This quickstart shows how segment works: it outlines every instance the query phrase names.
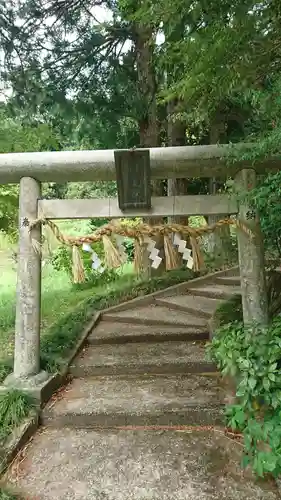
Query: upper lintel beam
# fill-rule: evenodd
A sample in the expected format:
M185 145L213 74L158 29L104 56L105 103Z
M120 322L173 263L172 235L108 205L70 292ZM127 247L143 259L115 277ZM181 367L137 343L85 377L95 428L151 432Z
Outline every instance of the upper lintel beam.
M22 177L32 177L42 182L72 182L95 181L106 181L115 180L116 176L114 157L114 150L93 150L91 151L71 151L0 154L0 184L18 183ZM243 161L230 164L228 159L230 148L226 145L208 145L204 146L194 146L151 148L150 153L151 177L155 179L203 177L215 177L224 178L233 176L242 168L253 168L252 162ZM255 171L264 172L281 168L281 161L277 159L269 159L254 165ZM250 149L253 145L238 144L235 148Z

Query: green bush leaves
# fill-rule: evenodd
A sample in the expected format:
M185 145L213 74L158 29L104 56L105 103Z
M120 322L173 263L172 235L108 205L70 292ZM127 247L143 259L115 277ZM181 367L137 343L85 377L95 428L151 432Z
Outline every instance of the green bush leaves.
M251 465L255 473L259 476L270 474L277 476L281 471L281 318L277 317L269 328L262 328L255 326L246 329L242 323L234 323L224 326L219 330L209 346L209 355L215 362L224 375L234 377L236 384L236 403L227 407L226 412L227 423L232 429L242 431L244 438L244 451L243 466Z

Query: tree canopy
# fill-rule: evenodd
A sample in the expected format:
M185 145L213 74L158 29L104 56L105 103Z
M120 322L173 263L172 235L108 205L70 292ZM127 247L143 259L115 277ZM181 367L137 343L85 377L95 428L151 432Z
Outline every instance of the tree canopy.
M0 0L0 35L2 71L2 82L11 89L11 95L4 107L3 136L8 133L8 139L3 141L2 151L53 149L120 148L174 144L202 144L212 142L254 141L257 145L251 155L255 158L280 153L281 127L280 123L281 7L277 0L264 0L257 2L250 0L157 0L13 0ZM189 180L185 186L178 184L175 189L193 189L204 193L208 189L206 181ZM101 192L101 186L88 186L88 193ZM76 186L70 192L85 195L85 190ZM162 183L155 188L158 193L164 191ZM103 18L98 16L103 8Z

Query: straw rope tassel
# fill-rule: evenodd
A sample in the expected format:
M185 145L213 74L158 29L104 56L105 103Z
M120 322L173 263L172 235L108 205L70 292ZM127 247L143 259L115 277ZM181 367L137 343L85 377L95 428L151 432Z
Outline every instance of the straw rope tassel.
M192 251L192 255L194 266L194 271L198 271L203 267L204 263L203 257L197 240L195 237L190 237L190 242Z
M79 249L77 245L72 246L72 264L73 278L73 282L76 284L85 282L85 275L84 266Z
M34 250L38 255L42 256L42 244L38 241L32 238L32 245Z
M109 269L112 269L120 267L123 263L123 261L117 249L114 245L112 241L109 237L109 236L105 234L102 237L103 244L104 248L105 261L106 265Z
M145 250L143 245L139 238L137 237L134 242L134 268L136 272L139 275L141 273L142 253Z
M199 237L213 232L224 225L233 225L244 232L251 238L255 235L249 226L243 221L231 219L224 219L219 221L212 225L195 228L178 224L166 224L151 226L144 224L140 224L134 228L125 226L119 223L110 223L100 228L92 234L84 236L72 237L63 235L57 225L53 222L47 219L39 219L30 223L29 227L29 231L40 224L49 226L51 230L59 242L68 246L73 247L73 259L76 263L73 266L73 271L77 280L81 280L84 274L83 265L77 246L86 243L91 244L103 240L105 255L105 261L107 266L113 268L119 267L122 263L119 253L109 237L113 234L130 237L135 239L135 267L138 272L140 269L140 257L142 250L142 240L145 236L150 238L164 233L165 252L167 260L167 268L174 269L174 253L168 233L178 233L190 238L194 263L194 270L199 270L204 264L198 241ZM34 248L38 251L38 244L32 242Z
M177 252L172 243L171 236L170 234L165 234L164 237L164 248L166 264L166 270L170 270L175 269L179 267L179 261Z

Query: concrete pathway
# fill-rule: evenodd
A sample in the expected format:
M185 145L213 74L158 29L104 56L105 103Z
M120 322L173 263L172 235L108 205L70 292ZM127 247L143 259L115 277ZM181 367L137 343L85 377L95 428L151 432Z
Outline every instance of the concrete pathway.
M220 302L240 290L238 278L229 276L201 284L196 280L185 289L181 286L181 294L163 292L155 296L151 303L142 304L137 301L116 307L103 314L101 321L88 338L88 345L70 368L72 379L69 385L50 402L43 412L41 429L27 447L21 460L17 460L7 473L7 482L23 493L26 500L274 500L280 498L274 483L257 483L249 473L242 472L240 467L241 445L228 439L223 433L223 395L218 374L214 365L205 359L205 343L209 336L207 322Z

